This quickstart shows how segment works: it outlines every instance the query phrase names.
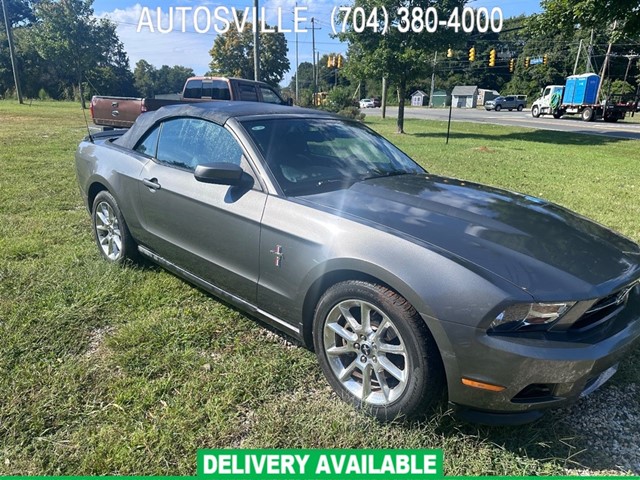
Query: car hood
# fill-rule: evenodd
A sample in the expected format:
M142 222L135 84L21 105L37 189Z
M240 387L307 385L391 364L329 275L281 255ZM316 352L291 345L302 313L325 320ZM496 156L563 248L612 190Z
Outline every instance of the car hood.
M361 181L346 189L299 197L301 201L355 220L396 232L417 242L427 243L500 276L515 285L526 290L539 300L565 299L569 292L575 300L599 297L639 276L640 249L636 243L600 225L566 209L541 199L454 179L430 175L402 175Z

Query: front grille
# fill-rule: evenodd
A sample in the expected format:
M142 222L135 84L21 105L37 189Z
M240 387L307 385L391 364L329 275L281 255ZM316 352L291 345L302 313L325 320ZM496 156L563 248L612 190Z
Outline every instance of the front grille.
M590 309L585 312L571 327L572 330L584 330L589 329L606 322L615 316L625 307L630 293L636 286L639 282L634 282L617 291L607 296L602 298L592 305Z

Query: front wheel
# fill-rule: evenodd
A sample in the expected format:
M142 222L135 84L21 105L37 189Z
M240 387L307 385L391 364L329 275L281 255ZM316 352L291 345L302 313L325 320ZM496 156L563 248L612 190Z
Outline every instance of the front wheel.
M536 105L535 104L532 108L531 112L533 117L536 118L540 117L540 108Z
M131 235L117 203L114 197L107 191L102 191L97 194L93 203L92 212L92 222L96 241L100 253L107 260L113 263L123 263L126 259L133 260L137 260L138 256L136 243Z
M433 338L415 309L400 295L382 286L360 281L348 281L332 286L321 298L316 309L314 321L314 346L322 369L328 381L342 399L384 421L392 420L400 416L413 417L423 413L443 395L444 375L439 352Z
M518 105L517 110L519 112L523 111L524 107L523 105Z
M495 111L498 112L500 111L502 107L500 105L496 105L495 107Z

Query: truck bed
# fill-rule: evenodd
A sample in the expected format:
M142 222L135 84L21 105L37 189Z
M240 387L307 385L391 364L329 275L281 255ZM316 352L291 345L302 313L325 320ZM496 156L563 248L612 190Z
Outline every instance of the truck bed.
M140 114L149 111L156 110L166 105L182 103L181 99L159 99L111 96L93 96L91 103L91 114L95 124L101 126L120 128L129 128Z

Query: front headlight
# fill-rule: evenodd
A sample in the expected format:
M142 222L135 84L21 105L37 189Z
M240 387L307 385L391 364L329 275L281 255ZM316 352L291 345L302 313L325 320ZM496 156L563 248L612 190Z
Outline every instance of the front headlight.
M543 330L547 329L569 311L569 309L575 305L575 302L562 302L560 303L536 303L516 304L509 307L499 314L491 324L489 330L495 332L534 331Z

